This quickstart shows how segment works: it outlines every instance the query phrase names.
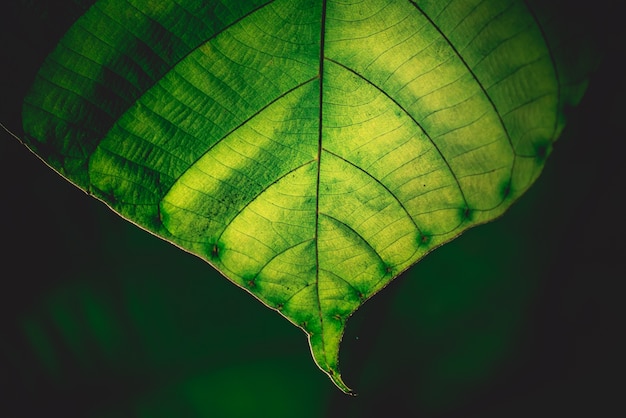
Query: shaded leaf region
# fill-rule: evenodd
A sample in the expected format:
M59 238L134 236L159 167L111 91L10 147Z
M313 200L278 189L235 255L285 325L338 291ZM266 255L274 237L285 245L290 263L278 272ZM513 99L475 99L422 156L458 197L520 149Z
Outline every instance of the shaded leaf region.
M225 276L306 332L315 363L345 392L351 392L339 374L339 346L347 319L360 305L429 252L471 227L497 218L535 181L564 125L563 110L578 103L586 86L578 67L565 71L567 43L559 35L557 21L529 2L514 0L454 1L285 1L100 0L75 22L43 64L24 103L23 122L26 144L59 173L130 221L206 261Z

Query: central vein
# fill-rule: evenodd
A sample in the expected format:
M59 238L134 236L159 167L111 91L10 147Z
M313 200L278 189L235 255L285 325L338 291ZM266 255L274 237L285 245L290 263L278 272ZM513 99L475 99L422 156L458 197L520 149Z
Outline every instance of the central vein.
M321 17L320 40L319 71L318 69L319 85L319 104L318 127L318 145L317 158L318 162L317 169L316 194L315 229L315 250L316 272L316 287L317 301L319 312L321 329L323 329L323 321L320 298L319 291L319 274L320 270L319 263L319 211L320 189L320 179L322 148L323 124L323 93L324 85L323 81L324 73L324 62L325 32L326 12L327 0L323 0L322 5ZM323 342L323 336L321 340Z

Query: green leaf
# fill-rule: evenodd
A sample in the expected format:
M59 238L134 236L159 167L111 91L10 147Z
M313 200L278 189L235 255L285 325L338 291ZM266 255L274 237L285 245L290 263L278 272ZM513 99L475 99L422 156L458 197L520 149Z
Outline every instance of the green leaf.
M348 317L369 298L428 253L469 228L498 217L534 183L564 125L564 108L578 104L586 87L587 60L578 61L577 46L560 26L559 10L524 0L458 1L318 1L304 0L206 1L100 0L75 22L43 64L23 105L24 142L56 171L130 221L185 250L199 256L232 281L307 333L314 361L343 392L351 392L338 373L339 346Z

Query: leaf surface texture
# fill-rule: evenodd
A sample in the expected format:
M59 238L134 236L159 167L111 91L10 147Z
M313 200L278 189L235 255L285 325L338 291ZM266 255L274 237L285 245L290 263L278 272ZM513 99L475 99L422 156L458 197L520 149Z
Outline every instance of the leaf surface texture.
M27 144L61 174L135 224L206 260L226 277L306 331L315 362L343 391L350 392L338 373L339 345L347 319L361 304L430 251L470 227L497 218L534 182L563 126L563 109L580 101L585 81L564 71L562 45L549 14L541 15L530 2L514 0L376 1L206 1L100 0L76 21L44 63L24 104L23 121Z

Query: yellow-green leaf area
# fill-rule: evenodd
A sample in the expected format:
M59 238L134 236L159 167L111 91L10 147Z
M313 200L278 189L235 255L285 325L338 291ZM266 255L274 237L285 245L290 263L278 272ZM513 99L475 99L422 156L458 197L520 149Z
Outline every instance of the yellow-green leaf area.
M345 392L350 392L339 374L339 346L347 319L368 299L430 251L473 226L498 218L534 182L563 126L563 108L577 103L585 84L566 77L556 51L564 45L530 5L520 0L452 1L334 0L200 1L100 0L74 24L44 63L24 104L23 121L27 144L61 174L135 224L205 260L229 279L306 332L315 363Z

